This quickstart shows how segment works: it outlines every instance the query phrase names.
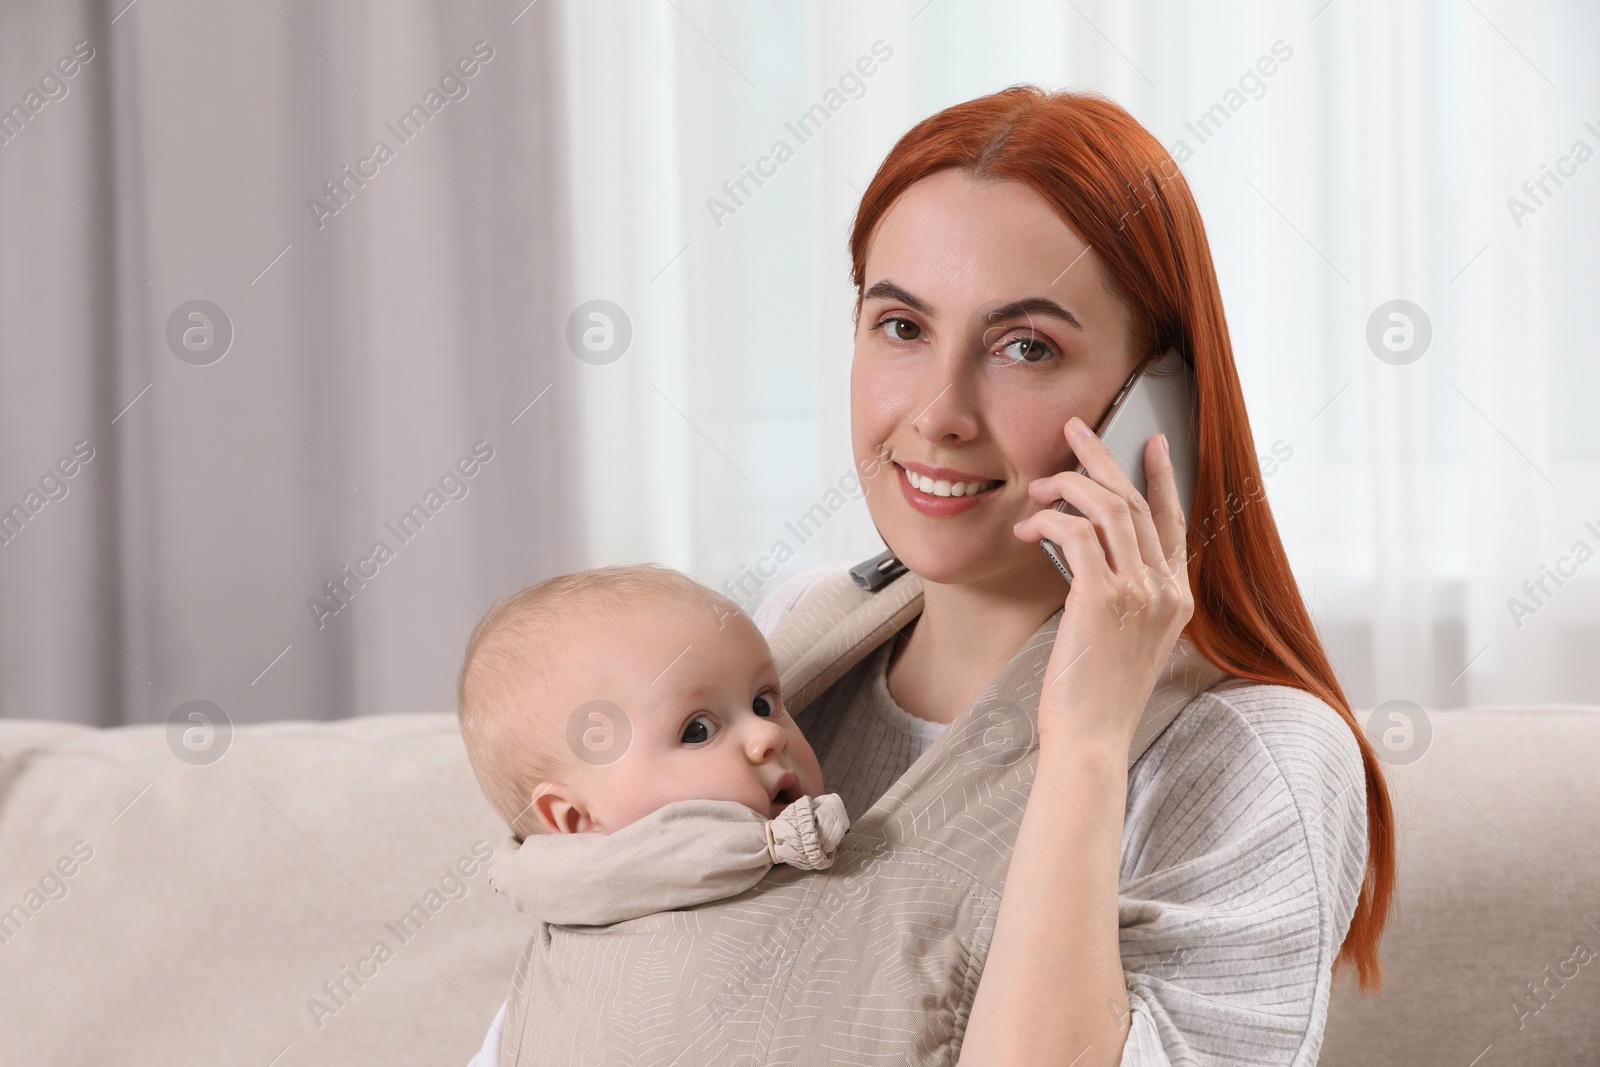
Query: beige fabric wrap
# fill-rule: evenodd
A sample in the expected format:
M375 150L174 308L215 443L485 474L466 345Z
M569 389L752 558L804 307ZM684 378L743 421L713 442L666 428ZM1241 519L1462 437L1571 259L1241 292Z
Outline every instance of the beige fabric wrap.
M813 871L831 866L837 845L848 827L848 814L839 794L796 799L776 819L768 819L739 802L713 800L679 800L610 834L585 833L536 835L519 844L510 834L504 836L489 867L489 882L521 911L542 923L600 926L729 897L754 886L775 862Z
M990 942L1012 848L1037 766L1036 709L1061 611L1041 625L980 697L841 838L831 867L820 873L773 865L752 888L726 898L597 927L541 924L524 949L513 979L501 1041L501 1067L601 1065L832 1064L845 1051L852 1065L954 1064ZM769 636L791 711L810 727L847 709L854 686L834 684L922 610L921 580L909 572L874 594L858 590L844 574L811 591ZM1189 701L1228 678L1180 638L1152 694L1129 755L1130 767Z

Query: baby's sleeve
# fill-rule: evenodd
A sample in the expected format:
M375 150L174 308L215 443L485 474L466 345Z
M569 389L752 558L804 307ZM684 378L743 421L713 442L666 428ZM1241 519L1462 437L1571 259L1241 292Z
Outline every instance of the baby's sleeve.
M803 797L789 805L777 820L768 820L742 803L716 800L687 800L672 803L610 834L589 833L534 835L517 847L500 850L491 864L489 879L496 890L510 897L518 909L542 921L560 925L606 925L662 911L693 906L737 895L755 885L776 861L813 869L830 866L835 847L849 824L841 797L832 793L818 798Z

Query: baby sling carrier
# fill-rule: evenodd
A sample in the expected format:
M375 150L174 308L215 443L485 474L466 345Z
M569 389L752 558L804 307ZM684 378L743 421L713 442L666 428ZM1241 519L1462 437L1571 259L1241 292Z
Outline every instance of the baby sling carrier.
M828 871L807 871L776 864L747 892L710 903L597 927L544 925L530 940L517 965L501 1037L501 1067L544 1065L886 1065L954 1065L991 941L1017 828L1023 816L1037 764L1036 709L1060 614L1058 609L1017 652L993 683L845 834ZM829 729L850 706L856 685L833 686L922 611L922 582L885 554L845 574L832 576L802 598L769 635L787 705L811 737ZM1129 752L1130 767L1191 700L1229 678L1180 637L1147 705Z

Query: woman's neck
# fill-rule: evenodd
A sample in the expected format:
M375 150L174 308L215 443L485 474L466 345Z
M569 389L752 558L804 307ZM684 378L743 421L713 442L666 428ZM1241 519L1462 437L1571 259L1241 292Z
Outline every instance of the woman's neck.
M1013 583L1003 587L980 584L943 585L923 582L923 608L910 633L897 642L887 672L887 685L896 703L911 714L931 722L949 723L971 706L1027 640L1064 603L1066 587L1064 581L1029 583L1036 592L1021 594Z

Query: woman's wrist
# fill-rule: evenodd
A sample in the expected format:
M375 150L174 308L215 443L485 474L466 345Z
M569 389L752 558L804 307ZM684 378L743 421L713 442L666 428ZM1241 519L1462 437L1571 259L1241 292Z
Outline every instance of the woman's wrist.
M1128 782L1127 745L1115 739L1086 737L1078 739L1056 738L1052 744L1042 741L1030 806L1043 805L1046 810L1064 805L1063 816L1068 808L1079 818L1089 820L1113 848L1120 850L1120 823L1125 810Z
M1128 753L1133 740L1114 730L1099 728L1084 728L1058 723L1048 725L1041 719L1039 730L1041 767L1051 765L1076 773L1090 772L1109 767L1126 773Z
M1037 771L1012 853L992 943L970 1018L962 1054L962 1065L1075 1063L1079 1066L1118 1063L1126 1036L1128 1009L1119 946L1118 881L1126 799L1127 745L1109 734L1058 730L1042 738Z

